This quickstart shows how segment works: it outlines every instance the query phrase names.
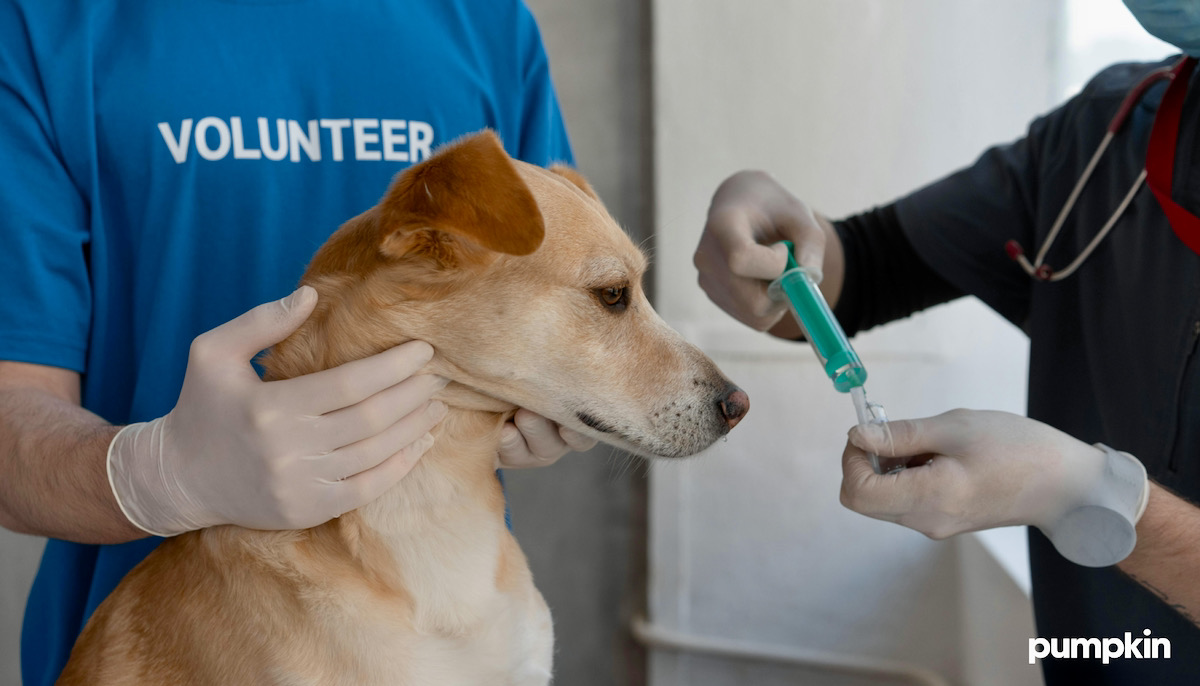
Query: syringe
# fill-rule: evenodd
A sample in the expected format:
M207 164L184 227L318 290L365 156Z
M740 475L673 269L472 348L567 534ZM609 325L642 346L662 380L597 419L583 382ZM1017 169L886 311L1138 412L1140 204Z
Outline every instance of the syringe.
M867 372L814 280L806 270L798 265L793 256L794 246L791 241L783 241L788 253L786 270L769 288L768 295L776 300L785 300L817 356L824 370L838 392L851 394L859 424L882 424L888 421L881 404L868 402L864 385L867 378ZM871 464L877 474L891 473L905 468L903 461L893 458L880 458L873 454L868 454Z

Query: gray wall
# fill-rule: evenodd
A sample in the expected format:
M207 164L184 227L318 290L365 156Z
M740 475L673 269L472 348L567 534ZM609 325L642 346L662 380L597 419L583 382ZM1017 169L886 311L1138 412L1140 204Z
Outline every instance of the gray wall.
M19 640L21 620L24 610L25 602L44 543L44 539L18 535L0 528L0 685L6 686L19 684Z

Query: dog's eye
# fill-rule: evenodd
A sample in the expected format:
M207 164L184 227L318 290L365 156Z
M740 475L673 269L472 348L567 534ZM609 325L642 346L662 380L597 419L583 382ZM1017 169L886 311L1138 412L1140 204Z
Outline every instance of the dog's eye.
M626 287L606 287L597 289L596 293L601 301L607 308L620 311L625 309L626 303Z

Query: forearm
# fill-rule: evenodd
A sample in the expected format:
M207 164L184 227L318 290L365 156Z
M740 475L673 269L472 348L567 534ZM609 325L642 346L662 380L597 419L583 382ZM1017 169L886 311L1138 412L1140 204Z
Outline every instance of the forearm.
M820 287L823 295L832 308L839 300L843 286L845 274L845 257L842 243L831 221L822 215L816 213L815 217L826 235L826 244L822 267L823 277ZM770 335L793 341L802 338L803 334L797 322L790 313L782 318L779 323L769 330Z
M831 223L841 248L843 269L838 299L831 302L835 313L848 336L957 298L964 294L927 265L911 242L902 225L895 205L886 205Z
M107 447L118 429L54 391L0 381L0 525L17 532L51 537L86 543L118 543L144 537L145 533L131 525L118 506L109 485L106 470Z
M1194 624L1200 625L1200 585L1196 584L1197 573L1200 569L1200 508L1151 481L1149 498L1146 510L1137 527L1138 541L1133 553L1117 567L1148 589Z

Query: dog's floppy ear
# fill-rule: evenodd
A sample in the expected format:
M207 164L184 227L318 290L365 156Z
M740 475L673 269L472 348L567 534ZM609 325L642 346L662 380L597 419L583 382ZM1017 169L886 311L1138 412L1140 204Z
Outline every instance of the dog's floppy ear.
M436 261L440 267L454 267L465 261L485 261L490 254L529 255L538 248L544 238L544 222L535 200L494 133L486 130L444 147L431 157L405 171L393 182L380 206L379 225L381 233L380 251L389 258L424 257Z
M550 167L550 171L564 178L572 184L580 189L588 196L596 200L600 200L598 196L589 183L578 171L571 167L564 164L555 164Z

